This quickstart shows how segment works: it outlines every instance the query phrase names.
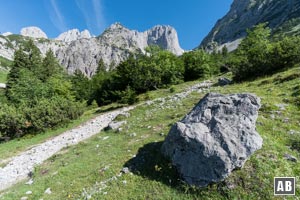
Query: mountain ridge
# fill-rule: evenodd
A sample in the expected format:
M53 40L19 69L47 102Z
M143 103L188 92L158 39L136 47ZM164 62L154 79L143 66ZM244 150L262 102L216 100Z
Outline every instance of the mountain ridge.
M281 32L285 34L293 31L295 35L300 33L300 26L295 31L294 28L300 24L300 1L296 0L234 0L228 13L222 18L217 21L215 25L206 37L204 38L199 46L201 48L212 50L217 47L219 51L223 46L227 46L228 50L232 51L232 50L236 49L242 38L246 37L247 30L260 23L268 23L268 25L273 31L273 33ZM295 25L290 24L295 22Z
M181 55L184 51L179 44L177 33L173 27L166 25L157 25L150 29L143 32L128 29L119 23L114 23L109 27L100 35L96 37L92 37L90 33L86 30L81 32L77 29L73 29L63 33L54 39L50 39L45 36L46 35L39 27L27 27L25 33L22 35L15 35L15 34L6 36L0 35L0 56L1 56L12 61L14 51L25 41L31 38L33 39L35 44L40 50L43 55L50 49L54 52L58 60L67 70L71 75L77 69L83 72L86 76L91 77L96 71L99 62L102 58L106 66L107 70L111 69L124 60L132 53L145 53L145 48L150 45L156 45L177 55Z

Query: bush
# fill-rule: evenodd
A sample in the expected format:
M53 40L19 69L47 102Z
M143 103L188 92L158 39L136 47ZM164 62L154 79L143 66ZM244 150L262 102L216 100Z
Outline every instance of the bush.
M233 74L233 79L236 81L241 81L271 74L279 70L289 67L291 67L295 64L300 62L300 37L286 37L278 41L270 41L270 34L271 30L265 26L267 24L259 24L252 29L254 30L248 31L248 35L241 43L234 55L230 59L229 63Z
M59 125L65 124L71 120L78 118L83 112L83 108L80 104L75 102L71 102L64 98L58 97L54 97L50 99L43 99L39 100L37 104L31 108L24 108L26 115L26 119L30 122L31 126L27 128L32 132L39 132L44 131L47 129L55 127Z
M12 138L19 137L26 133L23 130L27 128L26 127L27 122L23 112L19 112L17 108L13 106L10 106L6 104L2 104L0 108L0 136Z
M120 103L127 104L131 105L137 102L138 101L137 96L134 90L133 90L128 86L125 91L118 91L116 92L120 99L118 102Z
M58 97L54 97L50 99L41 99L35 103L37 104L31 107L23 103L17 107L10 105L5 104L1 106L0 111L0 131L2 136L11 138L19 137L24 135L28 133L37 133L42 132L48 129L53 128L59 125L63 125L71 120L78 118L83 112L83 107L80 103L72 102L64 98Z

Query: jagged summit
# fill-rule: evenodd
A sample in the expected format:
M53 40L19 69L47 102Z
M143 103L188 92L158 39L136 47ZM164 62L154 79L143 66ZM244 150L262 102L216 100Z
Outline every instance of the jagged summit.
M64 32L54 39L42 40L33 40L43 55L51 48L59 61L67 70L71 74L77 69L78 69L88 76L92 76L96 71L99 61L102 59L108 69L112 69L118 64L128 58L131 53L145 53L145 48L151 45L156 45L177 55L181 55L184 51L180 47L176 30L172 26L158 25L144 32L140 32L136 30L131 30L122 25L121 23L117 22L108 27L102 34L93 38L88 30L80 31L78 29L74 29ZM2 43L0 43L0 56L12 60L15 49L17 49L20 41L4 36ZM21 35L34 38L47 38L46 34L38 27L28 27L21 30Z
M21 29L20 34L20 35L34 38L43 38L47 39L48 38L46 34L38 27L34 26L29 26L31 27L26 27Z
M57 40L58 40L66 42L71 42L79 39L86 38L91 38L91 35L89 31L87 30L85 30L81 32L77 29L72 29L68 31L60 34L56 39Z

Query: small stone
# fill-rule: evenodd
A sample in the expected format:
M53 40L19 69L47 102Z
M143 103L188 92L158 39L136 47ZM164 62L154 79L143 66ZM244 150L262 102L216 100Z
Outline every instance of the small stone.
M130 172L130 171L128 167L124 167L121 171L122 173L126 174Z
M125 180L121 182L125 185L127 184L127 181Z
M20 200L27 200L29 198L27 197L24 196L23 198L22 196Z
M107 192L103 192L103 195L107 195Z
M273 114L271 114L270 117L271 119L275 119L275 115Z
M160 136L165 136L165 133L160 133Z
M106 140L110 137L108 136L107 136L102 139L102 140Z
M24 184L28 185L32 185L33 183L33 179L30 179L29 181Z
M51 188L47 188L44 193L47 194L51 194L52 193Z
M285 123L288 123L289 122L289 118L287 118L283 119L284 124Z
M283 111L287 109L286 108L287 104L276 104L276 105L279 109Z
M96 148L99 148L99 145L96 145Z
M33 194L32 193L32 191L28 191L24 194L29 195Z
M285 153L283 157L287 160L293 162L297 162L298 161L297 158L291 155L286 153L286 155Z
M291 135L294 135L295 133L295 131L294 130L290 130L288 133Z
M224 86L229 84L232 82L228 79L223 77L221 78L219 78L218 81L218 85L220 86Z
M149 129L150 129L153 127L151 126L146 127Z
M136 133L132 133L131 132L130 137L136 137L137 134Z

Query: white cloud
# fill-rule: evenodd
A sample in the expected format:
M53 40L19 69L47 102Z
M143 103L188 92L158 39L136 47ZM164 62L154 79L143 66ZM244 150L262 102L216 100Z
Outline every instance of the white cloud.
M86 25L89 30L98 34L101 32L102 32L106 25L105 20L103 13L103 7L101 3L101 0L92 0L92 4L89 4L90 1L82 0L76 0L76 4L82 13L84 17Z
M68 28L65 23L64 17L59 9L58 4L57 6L56 0L50 0L51 6L50 18L54 26L61 32L63 32L67 30Z
M93 5L94 11L96 18L96 26L100 32L101 31L105 28L105 19L103 13L103 7L101 3L101 0L93 0Z

